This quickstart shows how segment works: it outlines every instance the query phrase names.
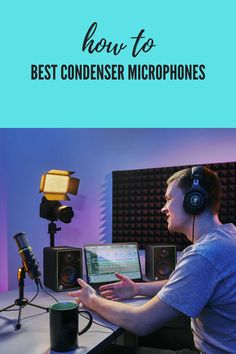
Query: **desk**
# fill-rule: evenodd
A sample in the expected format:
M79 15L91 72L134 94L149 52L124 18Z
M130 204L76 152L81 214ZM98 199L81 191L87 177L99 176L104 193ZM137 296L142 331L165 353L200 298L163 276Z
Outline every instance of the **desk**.
M49 314L45 311L28 305L22 309L21 325L21 329L15 331L15 326L18 316L18 307L16 306L12 309L17 309L17 311L10 311L0 312L0 354L15 354L19 353L30 354L51 354L56 352L50 351ZM77 354L94 353L99 353L106 345L110 343L118 336L122 333L122 329L104 320L94 312L90 311L95 321L101 324L112 328L114 332L110 329L98 326L97 324L93 324L91 328L84 334L78 338L79 348L74 351L69 353ZM18 289L0 294L0 309L12 304L18 296ZM54 303L53 299L40 290L39 294L33 303L42 306L46 307ZM66 292L60 293L56 293L46 289L50 293L54 295L59 301L71 301ZM36 286L25 287L25 297L29 300L36 294ZM145 302L146 298L142 298L128 301L138 306ZM80 331L87 323L85 318L79 316L79 323Z

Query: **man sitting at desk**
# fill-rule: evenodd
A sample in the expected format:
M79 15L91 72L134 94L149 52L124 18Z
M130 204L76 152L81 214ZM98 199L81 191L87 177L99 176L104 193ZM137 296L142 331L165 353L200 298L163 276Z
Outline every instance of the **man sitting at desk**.
M101 286L101 297L83 280L77 279L83 289L68 294L75 297L77 302L96 312L107 320L141 336L146 335L161 327L168 321L183 313L191 318L191 325L196 349L202 353L211 354L236 353L236 227L232 224L222 224L218 218L221 196L221 187L220 180L214 172L201 166L190 169L184 169L171 176L167 181L166 202L161 211L167 216L168 230L183 233L194 243L185 249L182 253L175 270L168 280L146 283L135 283L122 275L116 274L121 282ZM144 295L152 298L139 308L118 301L131 298L137 295Z

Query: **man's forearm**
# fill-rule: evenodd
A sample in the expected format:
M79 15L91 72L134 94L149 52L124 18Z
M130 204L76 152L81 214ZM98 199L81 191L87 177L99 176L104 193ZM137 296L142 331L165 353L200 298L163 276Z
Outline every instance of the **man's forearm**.
M124 328L132 332L135 332L135 328L137 323L136 317L137 313L137 308L133 306L127 304L121 303L114 301L108 300L96 295L90 300L89 304L89 308L97 313L102 317L107 320L115 324L120 327Z
M141 336L146 335L152 331L161 327L164 323L180 314L178 311L161 301L158 296L154 296L144 304L140 306L134 306L105 299L95 294L91 296L87 304L88 308L95 311L102 317L118 326L123 328L136 334Z
M137 283L137 287L138 295L146 296L151 297L155 296L168 281L169 280L160 280L162 281L149 282Z

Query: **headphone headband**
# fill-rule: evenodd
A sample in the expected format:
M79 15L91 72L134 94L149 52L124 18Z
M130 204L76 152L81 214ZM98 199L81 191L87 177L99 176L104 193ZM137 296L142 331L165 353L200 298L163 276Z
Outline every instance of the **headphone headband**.
M193 181L193 186L191 187L195 187L194 186L197 182L199 186L200 184L201 179L202 181L203 173L203 166L194 166L193 168L192 166L192 171L191 178Z

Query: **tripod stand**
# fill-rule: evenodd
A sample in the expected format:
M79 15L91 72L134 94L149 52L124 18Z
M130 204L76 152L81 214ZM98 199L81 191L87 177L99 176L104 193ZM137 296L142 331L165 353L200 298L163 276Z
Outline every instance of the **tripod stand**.
M17 324L15 325L15 329L17 330L21 328L21 316L22 308L28 305L38 308L46 310L48 313L49 309L48 308L33 304L29 302L27 298L24 297L24 284L25 274L25 270L24 266L23 266L18 269L18 271L17 276L19 288L19 298L15 300L16 301L12 304L2 309L0 309L0 312L6 311L15 306L18 306L19 308ZM40 283L40 279L35 279L38 288L38 280Z

